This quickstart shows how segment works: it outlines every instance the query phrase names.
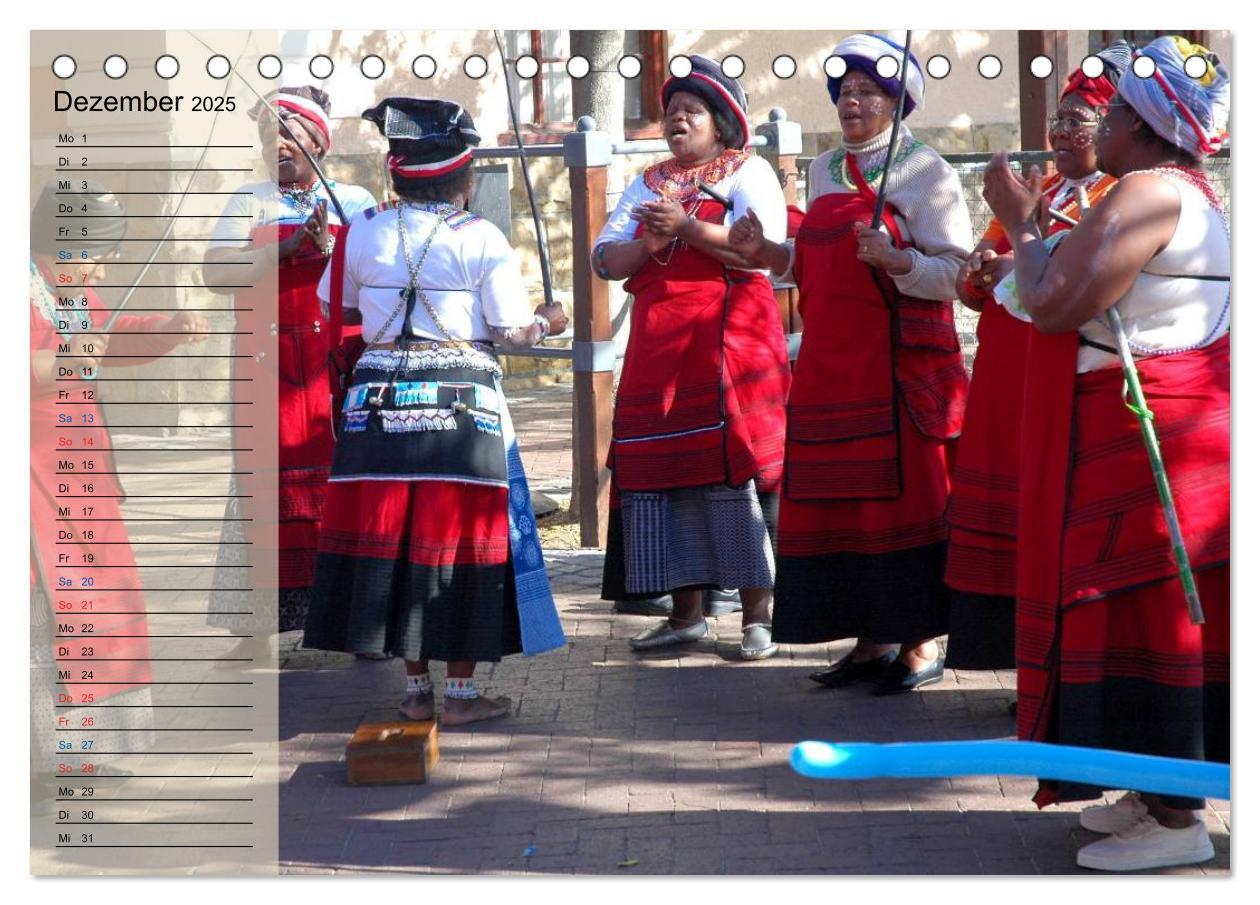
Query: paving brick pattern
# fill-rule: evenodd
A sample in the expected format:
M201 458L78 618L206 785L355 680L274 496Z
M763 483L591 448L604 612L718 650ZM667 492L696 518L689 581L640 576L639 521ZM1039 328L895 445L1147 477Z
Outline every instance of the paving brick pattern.
M345 781L344 746L364 719L392 717L402 688L402 664L296 649L297 633L284 636L281 687L281 860L285 873L770 874L1076 874L1075 849L1097 837L1077 825L1077 805L1036 811L1032 779L988 776L932 780L831 782L802 779L787 766L790 748L802 739L889 741L1010 737L1014 672L948 673L943 682L915 694L877 699L863 689L828 691L812 687L805 674L845 653L849 643L786 648L777 658L749 665L729 658L739 639L739 615L713 620L718 637L681 651L646 656L631 653L626 640L649 623L643 617L615 616L599 597L600 551L551 551L547 560L569 647L534 658L515 657L478 671L481 685L516 702L509 719L441 734L441 761L427 786L351 787ZM539 490L567 493L570 449L568 389L564 386L515 395L514 410L528 472ZM1207 865L1164 871L1179 874L1229 874L1229 802L1213 802L1205 814L1219 855Z

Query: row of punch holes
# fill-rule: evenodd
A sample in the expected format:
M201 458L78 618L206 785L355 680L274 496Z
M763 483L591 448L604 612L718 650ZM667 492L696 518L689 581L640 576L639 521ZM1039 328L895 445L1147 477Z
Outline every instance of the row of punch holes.
M379 79L386 73L387 64L380 55L370 54L359 60L359 71L368 79ZM438 73L438 63L433 56L422 54L413 59L410 69L417 79L432 79ZM335 63L328 55L318 54L309 59L308 70L313 79L322 80L331 78ZM285 65L279 57L268 54L260 58L257 64L258 75L267 80L279 79ZM790 79L797 74L797 61L789 54L780 54L771 61L771 72L780 79ZM475 54L463 59L462 70L469 79L482 79L489 71L489 64L485 57ZM539 75L542 66L534 56L525 55L514 59L514 70L519 78L529 80ZM231 73L232 62L220 53L206 59L205 70L213 79L224 79ZM934 79L945 79L953 66L948 57L937 53L926 60L925 71ZM164 54L154 61L153 69L162 79L172 79L180 72L180 61L172 55ZM122 79L127 73L130 65L122 55L112 54L103 61L102 70L111 79ZM1000 76L1004 65L999 57L989 54L978 59L977 70L983 78L992 80ZM618 60L617 71L625 79L636 79L642 72L642 61L638 55L625 55ZM64 80L75 75L79 66L73 57L62 53L52 61L53 74ZM567 74L574 79L584 79L593 69L587 57L574 55L565 62ZM1054 72L1054 62L1048 57L1040 54L1029 62L1029 72L1038 79L1048 79ZM730 78L741 78L746 72L745 61L732 53L721 60L722 71ZM1186 75L1196 79L1206 74L1208 65L1203 55L1192 55L1184 63ZM844 58L833 55L825 59L822 70L830 78L841 78L847 70ZM895 56L887 55L877 61L877 71L885 78L896 77L900 64ZM687 56L679 55L670 60L669 69L672 76L682 78L690 74L691 63ZM1138 57L1133 64L1134 75L1148 79L1154 73L1155 63L1150 57ZM1081 63L1085 75L1092 78L1102 74L1103 64L1098 56L1088 55Z

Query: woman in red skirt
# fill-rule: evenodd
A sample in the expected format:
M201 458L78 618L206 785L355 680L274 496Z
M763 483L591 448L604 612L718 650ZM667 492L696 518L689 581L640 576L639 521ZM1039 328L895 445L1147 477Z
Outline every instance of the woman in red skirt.
M406 661L407 693L400 710L410 719L433 719L436 711L429 659L447 662L442 722L452 726L503 716L511 701L480 695L473 677L476 662L496 662L509 653L536 654L565 644L548 583L524 472L502 389L493 341L528 346L564 329L566 320L559 306L530 309L515 254L498 228L464 209L472 187L472 146L480 142L471 117L457 104L442 100L390 98L364 114L390 142L387 163L399 201L381 205L353 219L318 289L331 306L359 311L367 347L354 368L335 451L304 644L310 648L400 656Z
M1017 417L1022 408L1025 363L1030 325L1011 315L994 300L992 291L1015 265L1010 244L998 221L994 219L956 280L960 301L980 313L977 329L978 347L973 367L964 423L952 472L948 519L950 531L945 580L953 591L946 667L955 669L986 670L1014 668L1016 540L1020 432ZM1080 68L1069 76L1049 126L1049 138L1054 151L1055 174L1043 185L1044 204L1054 211L1079 219L1077 190L1084 187L1093 206L1114 186L1115 178L1099 171L1094 143L1096 129L1115 92L1115 84L1128 66L1132 49L1122 40L1098 54L1105 71L1090 79ZM1052 233L1068 228L1061 220L1043 219L1043 228Z
M318 162L331 150L329 99L324 92L313 87L281 88L266 99L290 131L277 130L274 119L257 105L250 115L258 121L264 156L275 180L244 185L232 197L219 220L205 258L204 277L211 291L230 294L236 286L254 284L254 288L234 292L240 325L255 319L278 334L278 606L274 609L256 601L243 609L241 589L247 586L245 522L237 498L229 499L208 623L245 637L241 646L249 645L249 636L300 629L304 621L314 574L315 554L333 445L328 362L333 332L315 289L343 228L330 197L297 142ZM329 182L348 217L372 207L376 202L365 188L349 184ZM260 482L242 478L231 494L275 493ZM249 472L249 453L238 453L238 469ZM273 281L262 278L273 271L278 279L278 299Z
M1015 292L997 294L1008 310L1032 321L1021 449L1016 641L1020 738L1191 759L1229 760L1230 366L1230 244L1227 218L1201 164L1221 146L1229 110L1229 78L1213 52L1179 38L1162 37L1136 53L1096 138L1099 167L1119 180L1114 189L1050 250L1035 217L1043 180L1018 178L999 154L986 173L985 196L1015 248ZM1145 792L1134 775L1131 795L1081 812L1083 827L1110 835L1079 850L1078 863L1098 870L1135 870L1210 860L1215 850L1197 810L1204 801ZM1123 375L1105 312L1118 311L1154 420L1207 622L1199 626L1190 620L1136 416L1125 405ZM1035 798L1039 805L1096 798L1102 790L1073 783L1045 781ZM1153 61L1148 78L1137 74Z
M770 631L770 594L774 579L772 538L783 452L784 404L790 379L785 342L774 294L766 276L728 246L728 226L748 210L758 210L773 235L784 237L787 206L770 164L745 150L750 140L744 91L713 59L693 54L688 75L671 77L662 88L663 128L672 157L649 168L626 189L595 245L592 264L604 279L624 279L634 298L629 343L617 393L610 461L615 492L603 593L621 600L627 594L672 594L671 616L630 639L631 648L645 652L709 638L702 597L703 589L739 588L742 605L741 659L762 660L778 652ZM700 191L701 184L714 189L727 205Z
M44 791L52 791L62 762L80 770L80 760L57 752L65 737L56 727L90 725L81 721L97 716L94 706L110 707L109 729L93 729L95 764L111 762L117 752L144 751L153 745L152 675L145 595L121 507L125 492L116 472L111 434L96 378L101 366L139 366L165 355L186 343L202 342L208 337L208 320L191 310L165 314L121 314L107 335L103 329L111 311L92 287L102 282L127 228L126 210L115 195L97 183L85 180L80 190L67 193L51 182L36 201L31 220L30 295L31 390L30 410L31 594L31 707L32 767ZM68 668L67 653L58 654L58 620L91 619L95 682L70 683L59 673ZM70 246L57 239L67 220L57 213L65 204L81 216L88 236ZM55 453L87 459L93 470L76 478L57 476Z
M958 176L938 154L903 128L893 137L893 118L901 82L879 75L877 62L887 55L899 60L905 51L887 38L862 33L843 40L833 53L847 63L847 73L827 83L843 131L843 147L821 155L810 168L808 209L793 244L781 245L764 238L753 216L732 227L732 243L780 273L792 270L800 290L803 338L789 399L785 466L776 563L774 639L792 643L818 643L857 637L857 645L845 658L810 678L832 688L871 680L880 694L905 692L941 679L944 663L934 638L947 630L949 597L944 581L948 457L960 429L967 379L953 322L954 279L973 240ZM907 71L906 113L923 104L924 76L911 54ZM882 230L870 229L881 178L888 189ZM889 173L882 174L892 142L896 142Z

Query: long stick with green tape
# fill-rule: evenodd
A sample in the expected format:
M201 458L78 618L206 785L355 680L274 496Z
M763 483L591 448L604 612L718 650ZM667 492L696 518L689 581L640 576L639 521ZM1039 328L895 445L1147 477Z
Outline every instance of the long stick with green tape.
M1141 433L1151 466L1154 481L1168 531L1170 544L1187 604L1190 621L1196 625L1203 625L1205 620L1197 587L1186 547L1154 425L1154 414L1147 405L1137 370L1118 311L1113 305L1106 312L1107 321L1114 335L1117 352L1120 356L1125 385L1125 405L1137 416ZM1084 185L1077 188L1078 205L1083 215L1090 205Z

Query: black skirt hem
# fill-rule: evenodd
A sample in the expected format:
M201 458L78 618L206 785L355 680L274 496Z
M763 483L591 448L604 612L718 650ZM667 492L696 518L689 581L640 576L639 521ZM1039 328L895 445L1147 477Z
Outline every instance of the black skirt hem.
M775 641L796 644L822 643L845 638L862 638L877 643L899 643L944 635L949 629L950 593L944 582L946 543L942 542L878 555L842 552L806 557L778 556L772 634Z

